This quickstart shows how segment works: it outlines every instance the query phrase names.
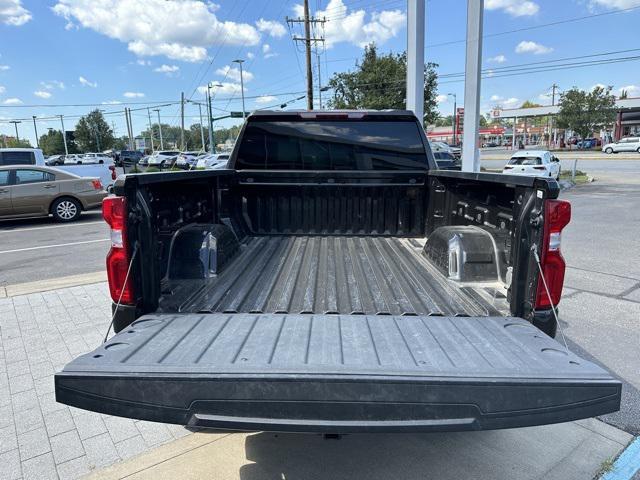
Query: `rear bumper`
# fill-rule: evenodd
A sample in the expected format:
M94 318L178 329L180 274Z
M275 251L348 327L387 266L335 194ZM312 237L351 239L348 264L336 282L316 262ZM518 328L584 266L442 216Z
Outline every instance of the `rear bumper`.
M122 376L104 377L93 381L93 388L87 389L87 379L79 375L56 374L56 400L75 407L118 416L222 430L335 433L457 431L512 428L563 422L605 414L619 409L621 388L620 382L554 382L446 379L429 382L406 378L314 378L309 376L290 378L238 376L210 376L194 378ZM175 392L179 392L184 402L175 402Z

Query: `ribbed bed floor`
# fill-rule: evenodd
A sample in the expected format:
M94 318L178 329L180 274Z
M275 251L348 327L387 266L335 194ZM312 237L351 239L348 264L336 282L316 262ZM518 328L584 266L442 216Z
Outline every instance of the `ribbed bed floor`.
M193 313L216 312L239 313L340 314L397 315L487 316L504 314L506 304L503 292L492 287L482 288L461 287L449 281L421 255L421 245L414 239L374 237L263 236L250 238L238 254L217 277L206 280L175 281L169 286L172 294L164 297L161 303L161 310Z

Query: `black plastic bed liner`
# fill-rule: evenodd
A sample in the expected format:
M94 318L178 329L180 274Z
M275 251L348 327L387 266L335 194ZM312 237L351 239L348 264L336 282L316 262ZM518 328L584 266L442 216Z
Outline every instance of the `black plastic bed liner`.
M373 316L243 314L146 315L93 352L75 359L54 377L57 401L76 407L119 416L218 429L345 433L349 432L461 430L504 428L561 422L617 411L620 402L621 384L601 368L574 355L522 319L495 317Z
M499 316L509 309L504 290L491 285L483 287L461 286L447 280L422 253L422 244L416 239L383 237L333 236L252 236L244 243L240 254L233 258L217 277L207 279L171 281L161 302L161 309L166 312L197 313L257 313L330 314L483 316Z

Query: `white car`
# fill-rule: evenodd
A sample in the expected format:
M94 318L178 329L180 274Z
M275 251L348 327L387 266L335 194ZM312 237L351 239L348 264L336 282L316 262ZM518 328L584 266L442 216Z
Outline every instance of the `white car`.
M640 153L640 137L625 137L614 143L607 144L602 147L602 151L608 154L623 152L636 152Z
M38 148L0 148L0 166L17 165L32 165L45 166L45 159L42 150Z
M82 160L84 156L83 154L70 154L65 156L64 160L64 164L66 165L70 165L83 164Z
M543 177L549 177L559 179L560 173L560 160L550 152L545 150L520 150L513 155L507 164L503 167L503 173L511 175L521 175Z
M113 158L105 154L99 153L85 153L80 159L81 164L102 164L113 163Z
M189 151L185 152L181 152L178 156L176 160L176 166L181 168L188 169L195 167L197 160L199 156L204 155L199 151Z
M195 168L202 169L222 169L226 168L230 155L228 154L210 154L199 157Z
M148 157L148 161L147 166L164 166L167 162L177 156L181 153L178 151L155 151L152 155Z
M458 147L452 147L445 142L435 141L429 141L433 152L446 152L452 155L456 158L460 158L461 153L461 149Z

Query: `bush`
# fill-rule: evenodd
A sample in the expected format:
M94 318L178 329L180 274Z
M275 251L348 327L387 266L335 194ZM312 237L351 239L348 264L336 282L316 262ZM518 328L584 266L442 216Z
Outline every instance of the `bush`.
M144 173L153 173L162 171L158 168L159 167L154 166L149 166L151 167L147 167Z

